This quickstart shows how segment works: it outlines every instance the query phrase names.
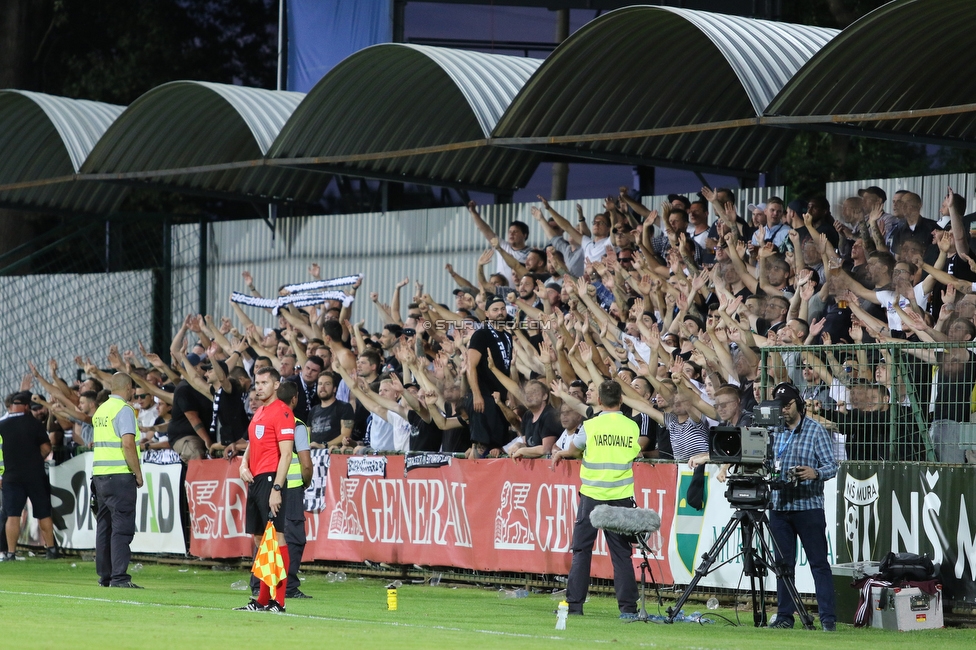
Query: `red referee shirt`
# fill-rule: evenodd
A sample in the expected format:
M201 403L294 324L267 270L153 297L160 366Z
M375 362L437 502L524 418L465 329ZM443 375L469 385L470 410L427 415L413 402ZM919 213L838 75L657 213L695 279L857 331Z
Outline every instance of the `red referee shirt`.
M249 455L250 472L254 475L276 472L280 458L279 442L283 440L294 440L295 419L292 410L280 400L276 399L271 403L261 407L255 412L248 429L250 450Z

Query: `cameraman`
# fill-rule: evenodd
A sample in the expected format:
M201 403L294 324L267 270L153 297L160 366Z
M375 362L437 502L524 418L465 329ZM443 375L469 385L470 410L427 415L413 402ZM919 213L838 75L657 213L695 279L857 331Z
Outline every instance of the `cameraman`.
M835 613L832 577L827 555L826 523L824 509L824 481L835 476L837 468L830 434L822 425L804 416L805 408L801 394L792 384L782 383L775 387L772 398L780 402L786 428L773 439L774 464L785 478L788 473L798 481L772 492L772 508L769 514L770 530L775 542L776 561L790 577L794 575L797 537L799 538L808 559L814 581L819 614L824 631L835 631ZM794 606L782 581L777 582L778 608L776 618L771 628L794 628Z

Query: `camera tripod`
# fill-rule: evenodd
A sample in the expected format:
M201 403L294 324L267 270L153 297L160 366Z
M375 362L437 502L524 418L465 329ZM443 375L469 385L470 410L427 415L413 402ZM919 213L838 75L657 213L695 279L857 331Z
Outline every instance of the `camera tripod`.
M792 576L785 574L783 568L775 562L775 557L767 542L769 523L764 506L738 507L709 551L702 556L702 561L688 586L668 612L667 623L671 624L701 579L713 571L713 565L736 529L741 529L742 551L715 567L719 567L741 556L743 565L743 575L750 577L750 591L755 627L764 627L767 623L764 578L770 570L783 582L804 628L813 630L813 617L808 613L799 596Z

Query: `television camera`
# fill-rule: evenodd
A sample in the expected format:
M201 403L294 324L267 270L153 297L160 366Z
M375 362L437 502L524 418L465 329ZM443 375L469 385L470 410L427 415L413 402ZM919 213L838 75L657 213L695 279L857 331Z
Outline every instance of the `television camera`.
M709 432L709 456L712 463L731 464L732 468L728 476L726 497L735 508L768 509L771 490L797 485L799 481L795 467L782 472L775 464L773 449L774 437L782 432L785 425L779 401L766 401L755 408L753 427L712 427Z

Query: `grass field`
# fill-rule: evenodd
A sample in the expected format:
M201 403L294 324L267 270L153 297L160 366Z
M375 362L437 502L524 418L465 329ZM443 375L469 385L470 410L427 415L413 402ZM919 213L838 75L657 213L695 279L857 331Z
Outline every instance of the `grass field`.
M249 593L231 590L231 584L248 576L242 571L214 571L205 567L147 566L133 577L143 590L98 588L93 563L74 558L49 562L31 557L25 561L0 563L0 622L4 631L0 643L5 648L214 648L315 647L408 649L413 648L560 648L635 647L776 650L784 648L857 648L884 644L886 649L927 647L972 648L976 642L976 630L963 629L905 633L859 630L844 625L832 636L821 631L756 629L751 626L751 613L742 614L743 627L732 627L720 619L712 625L681 623L672 626L619 622L614 599L594 596L586 606L586 616L569 618L568 630L555 632L554 601L547 595L532 595L524 599L501 600L495 592L482 589L403 585L399 590L399 611L387 612L385 583L374 579L361 580L351 573L346 583L329 583L324 575L310 573L301 588L314 599L287 602L287 614L233 612L232 608L246 603ZM734 620L731 611L719 611Z

